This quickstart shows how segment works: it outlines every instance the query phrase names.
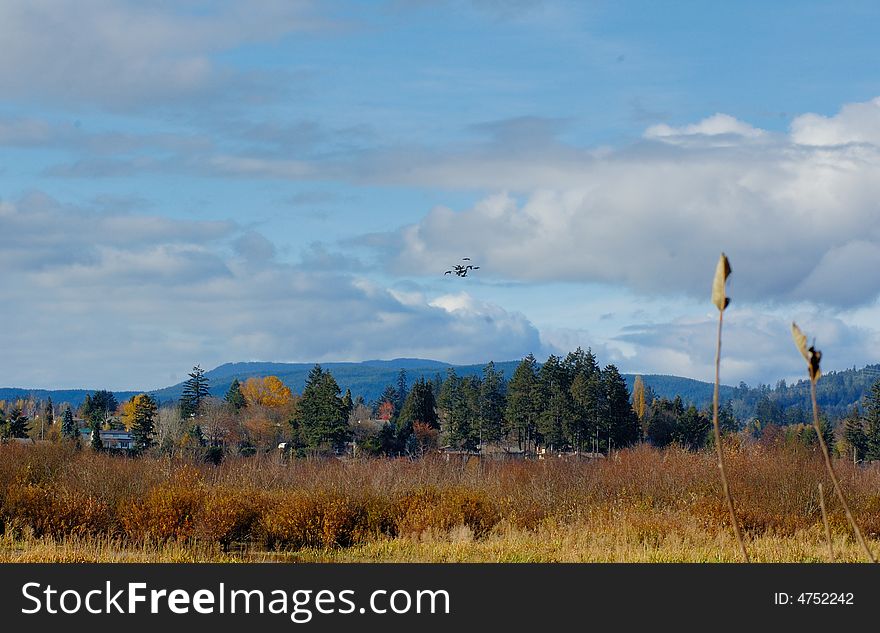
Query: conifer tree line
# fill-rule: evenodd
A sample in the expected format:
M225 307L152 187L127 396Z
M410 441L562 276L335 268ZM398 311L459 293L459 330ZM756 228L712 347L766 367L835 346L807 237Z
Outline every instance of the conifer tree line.
M592 352L578 349L564 357L552 355L540 366L533 355L526 356L508 380L490 361L479 376L459 376L453 368L430 382L420 378L407 393L401 406L401 384L405 385L405 372L401 371L398 387L388 386L374 407L378 416L386 422L379 436L369 448L372 452L387 454L419 454L441 442L452 449L475 450L493 443L524 451L533 451L539 447L562 451L606 451L610 448L629 446L640 438L639 421L631 405L629 391L623 377L613 364L601 368Z

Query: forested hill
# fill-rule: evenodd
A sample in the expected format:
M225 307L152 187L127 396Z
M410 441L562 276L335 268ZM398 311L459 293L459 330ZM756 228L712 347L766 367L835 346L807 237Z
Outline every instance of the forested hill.
M405 358L390 360L371 360L362 362L326 363L321 366L331 372L343 390L349 388L354 396L362 395L367 402L377 399L387 385L396 385L399 369L406 369L409 385L422 376L431 381L438 373L444 379L448 369L453 368L459 376L481 375L485 364L455 365L434 360ZM251 377L277 376L296 393L301 393L307 376L314 363L241 362L224 364L206 373L212 395L224 396L234 378L243 381ZM687 401L706 405L712 398L712 384L691 379L661 375L644 375L644 382L657 396L672 398L677 394ZM9 401L34 395L35 399L42 400L49 396L58 404L66 402L79 407L89 390L75 390L53 391L0 388L0 399ZM182 383L152 392L162 403L179 399L183 387ZM510 379L519 363L518 361L495 362L496 370L503 371L504 377ZM113 392L120 403L128 399L137 392ZM722 397L729 397L733 391L732 387L722 386ZM631 390L635 375L625 375L628 385Z
M764 423L784 424L807 421L811 405L809 381L805 379L789 385L783 379L773 387L766 385L751 388L742 383L734 389L730 397L736 416L741 419L756 417ZM817 401L823 413L832 419L844 417L856 405L863 406L864 397L868 395L872 387L880 378L880 363L859 369L853 368L842 371L833 371L822 375L817 384Z
M2 387L0 391L0 401L11 402L21 399L39 401L45 401L50 396L54 403L59 405L67 403L77 408L84 400L86 395L94 393L96 389L79 389L57 390L14 388ZM134 391L118 391L113 393L118 402L123 402L142 392Z

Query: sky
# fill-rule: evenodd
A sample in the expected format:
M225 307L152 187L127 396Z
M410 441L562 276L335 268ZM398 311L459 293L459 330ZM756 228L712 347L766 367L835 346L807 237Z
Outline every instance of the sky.
M788 329L794 319L822 351L825 371L880 362L880 44L880 10L874 2L581 2L562 0L207 1L3 0L0 14L0 387L154 389L181 381L192 366L251 360L319 362L418 357L466 364L563 354L581 345L626 372L713 379L717 312L709 301L712 276L722 250L732 262L721 371L723 383L772 384L806 374ZM465 256L481 268L464 279L442 273Z

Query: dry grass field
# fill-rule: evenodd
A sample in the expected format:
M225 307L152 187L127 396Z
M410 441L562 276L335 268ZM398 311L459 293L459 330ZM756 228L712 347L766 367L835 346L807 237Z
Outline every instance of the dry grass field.
M545 461L448 463L441 460L282 460L271 457L232 459L217 467L188 461L146 457L135 459L75 450L58 445L0 445L0 561L279 561L302 562L345 561L464 561L509 562L585 561L718 562L740 560L719 485L714 453L638 447L592 462ZM802 447L726 446L730 484L753 561L828 561L817 491L819 481L829 489L820 455ZM875 552L880 552L880 468L836 463L855 516ZM837 561L863 561L836 499L826 497Z

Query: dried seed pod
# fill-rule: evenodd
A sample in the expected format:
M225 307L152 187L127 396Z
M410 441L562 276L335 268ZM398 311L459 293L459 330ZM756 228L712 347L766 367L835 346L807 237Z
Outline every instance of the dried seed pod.
M814 346L807 347L807 337L793 321L792 324L792 335L796 346L807 362L811 380L816 381L820 378L821 374L820 368L821 352L816 350Z
M726 296L726 292L725 288L727 279L731 273L731 267L726 256L723 252L720 257L717 265L712 287L712 301L721 312L730 304L730 298Z

